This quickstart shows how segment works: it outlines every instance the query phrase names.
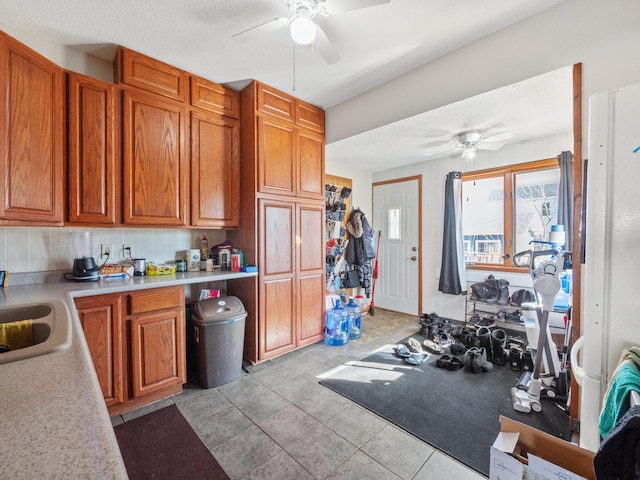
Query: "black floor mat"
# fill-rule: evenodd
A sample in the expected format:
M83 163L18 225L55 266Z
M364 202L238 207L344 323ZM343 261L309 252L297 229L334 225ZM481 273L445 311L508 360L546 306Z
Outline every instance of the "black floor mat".
M569 416L550 399L542 399L542 412L523 413L514 411L509 390L515 386L521 373L513 371L507 365L495 366L491 373L475 373L460 369L453 372L434 366L440 355L431 354L426 362L419 366L411 366L396 356L393 348L388 347L360 361L345 367L320 383L361 405L488 477L490 448L499 430L499 416L505 416L566 440L570 440ZM414 337L422 342L423 338L416 334ZM398 343L406 343L408 337Z

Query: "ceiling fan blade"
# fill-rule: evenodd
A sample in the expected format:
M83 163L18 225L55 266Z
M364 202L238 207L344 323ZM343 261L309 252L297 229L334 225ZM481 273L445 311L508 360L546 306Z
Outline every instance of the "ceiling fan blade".
M504 132L492 135L485 138L484 137L483 143L488 142L501 142L501 141L509 139L513 137L513 133L506 131L508 132Z
M327 64L334 64L338 62L341 58L338 52L333 45L323 30L320 26L316 25L316 36L313 45L317 48L321 55L324 59Z
M476 149L477 148L481 150L490 150L494 151L499 149L504 145L503 143L495 142L491 142L487 143L480 143L476 145Z
M451 151L452 152L458 150L463 146L456 141L450 141L443 143L441 143L432 147L428 147L427 151L423 153L424 156L428 156L440 154Z
M349 11L377 6L383 4L390 3L390 0L326 0L325 4L327 13L332 14L337 14Z
M264 35L274 32L287 25L288 18L280 17L250 28L234 35L231 37L238 42L243 43L260 39Z

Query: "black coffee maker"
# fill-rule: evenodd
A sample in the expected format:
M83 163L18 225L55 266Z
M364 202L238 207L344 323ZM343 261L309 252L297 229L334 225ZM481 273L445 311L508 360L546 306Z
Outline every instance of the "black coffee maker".
M72 241L76 258L74 259L73 263L72 280L84 282L90 281L96 281L100 279L99 267L97 266L93 256L98 250L98 236L89 232L74 232L72 235Z

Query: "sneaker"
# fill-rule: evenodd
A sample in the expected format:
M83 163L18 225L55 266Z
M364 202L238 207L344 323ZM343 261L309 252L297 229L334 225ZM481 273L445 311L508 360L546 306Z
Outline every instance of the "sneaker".
M477 328L484 327L490 328L496 326L496 320L490 317L484 317L479 321L474 324Z
M517 310L513 311L507 312L506 318L506 322L519 324L524 323L524 320L522 316L522 312L520 310Z
M439 343L442 348L446 348L450 346L455 342L454 338L450 334L446 332L442 332L439 337Z
M409 338L407 342L408 344L409 349L414 353L422 353L422 348L419 341L413 338Z

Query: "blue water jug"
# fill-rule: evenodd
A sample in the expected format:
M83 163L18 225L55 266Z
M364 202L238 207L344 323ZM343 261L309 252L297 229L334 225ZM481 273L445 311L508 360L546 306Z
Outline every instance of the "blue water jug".
M362 334L361 329L361 319L362 311L360 307L354 303L354 298L350 296L349 302L346 307L346 309L349 313L349 336L350 340L352 340L360 338Z
M326 329L325 344L331 346L338 346L345 345L349 340L349 314L346 309L340 306L340 301L336 300L335 308L327 310L326 315Z

